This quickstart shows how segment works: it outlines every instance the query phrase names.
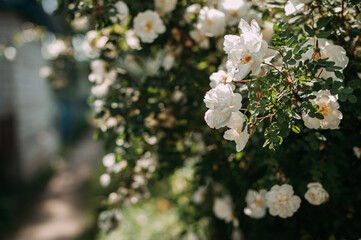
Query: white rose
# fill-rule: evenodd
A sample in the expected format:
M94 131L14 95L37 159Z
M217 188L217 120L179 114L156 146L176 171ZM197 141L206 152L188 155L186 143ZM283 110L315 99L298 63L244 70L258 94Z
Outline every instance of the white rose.
M252 74L256 75L260 72L261 68L260 66L267 51L268 46L267 42L263 40L262 33L260 32L260 28L255 20L252 20L251 25L250 25L242 18L239 27L242 31L242 33L239 37L235 36L226 35L224 43L224 49L228 55L228 60L226 64L228 73L230 73L234 80L242 80L252 70Z
M229 84L231 85L233 90L235 89L235 85L233 83L232 85L232 80L229 74L228 74L224 71L223 70L219 70L219 71L212 73L210 77L210 87L213 88L214 88L220 84Z
M209 39L201 33L198 29L195 29L189 32L190 36L194 41L198 43L200 48L203 49L208 49L210 44L209 41Z
M187 7L184 15L184 19L189 23L191 22L192 18L194 18L196 14L200 11L201 7L200 4L193 4Z
M231 222L233 218L233 210L232 201L231 197L227 195L228 196L226 196L222 198L216 198L213 205L213 211L215 215L217 218L222 219L227 222Z
M197 28L202 34L206 36L213 37L219 36L224 34L226 25L226 18L224 13L218 10L209 8L205 6L201 9L198 17Z
M125 37L127 45L132 49L139 50L141 49L139 38L137 37L134 31L135 30L127 30L125 33Z
M172 12L176 7L177 3L177 0L155 0L155 6L156 10L160 15L164 15L164 14Z
M116 15L111 17L110 16L110 20L114 23L115 23L119 20L121 24L125 24L127 20L129 13L129 9L127 5L122 1L118 1L120 2L115 3Z
M266 204L265 198L266 190L263 189L259 191L260 192L251 189L247 191L246 199L247 207L244 209L244 213L249 216L257 219L262 218L265 216L267 207Z
M293 214L297 211L300 206L301 200L298 196L294 195L293 187L288 184L284 184L280 186L278 185L274 185L269 192L267 192L265 196L266 200L266 205L267 205L269 209L269 213L273 216L280 216L281 218L285 218L293 216Z
M319 109L317 112L322 114L325 118L321 120L316 118L311 118L307 113L303 113L302 116L305 126L311 129L319 129L317 128L326 129L337 129L343 117L342 113L337 109L339 109L339 105L337 101L338 96L331 95L330 90L321 90L317 92L315 91L312 93L317 97L309 101L314 105L318 105Z
M138 14L134 19L134 30L136 35L140 38L142 42L151 43L157 38L159 34L164 33L166 29L158 13L155 12L150 10L147 10L147 11L139 13Z
M231 118L232 112L238 111L242 105L241 100L242 102L242 96L238 93L234 93L231 86L229 84L225 85L221 84L216 87L208 91L204 97L204 101L209 109L205 115L205 120L211 128L220 128L226 126Z
M234 25L238 23L243 16L244 19L247 15L250 9L248 2L244 0L219 0L218 5L219 10L220 10L225 14L227 23L229 26Z
M243 129L243 125L245 120L244 116L241 112L237 111L238 112L232 112L231 115L230 119L227 125L230 129L225 132L223 137L227 140L235 141L236 143L236 151L239 152L243 150L249 138L249 135L247 131L247 127L244 128L244 131Z
M316 183L309 183L307 186L308 190L305 194L305 198L310 204L315 205L319 205L327 201L329 197L329 195L325 189L324 189L320 183L314 182Z

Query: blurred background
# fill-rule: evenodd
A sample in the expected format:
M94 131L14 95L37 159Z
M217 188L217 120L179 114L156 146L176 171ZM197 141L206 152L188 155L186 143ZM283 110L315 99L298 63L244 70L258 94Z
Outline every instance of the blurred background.
M60 14L55 18L50 15L57 9L57 0L45 0L40 4L34 0L0 0L0 165L0 239L28 240L77 239L81 238L89 228L94 228L95 216L87 205L87 199L91 191L87 185L91 181L95 166L102 154L102 143L93 141L93 129L90 123L90 109L87 103L90 87L87 77L89 71L88 64L80 53L75 58L66 53L69 49L63 43L55 41L55 33L65 36L71 33L71 27L65 24L65 20Z

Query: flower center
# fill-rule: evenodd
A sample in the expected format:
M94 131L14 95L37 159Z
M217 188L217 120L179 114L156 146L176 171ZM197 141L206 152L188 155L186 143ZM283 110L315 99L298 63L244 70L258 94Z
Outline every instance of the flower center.
M226 84L226 81L228 77L229 76L225 75L223 76L224 84Z
M241 64L245 64L249 63L252 59L252 56L246 56L245 58L241 58L240 61Z
M256 206L261 207L262 206L262 202L260 198L258 196L255 201Z
M242 128L239 128L235 131L237 131L237 133L241 135L242 133Z
M148 32L152 30L152 24L149 22L148 22L145 24L146 28L147 33Z
M232 10L229 12L230 16L234 17L238 17L238 11L234 10Z
M330 110L328 105L325 105L321 106L317 112L317 113L321 113L323 116L327 116L328 115Z

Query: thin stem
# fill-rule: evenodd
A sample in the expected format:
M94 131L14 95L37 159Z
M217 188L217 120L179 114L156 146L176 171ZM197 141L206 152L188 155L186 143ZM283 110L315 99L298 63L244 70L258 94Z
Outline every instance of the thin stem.
M273 65L265 62L262 62L262 63L271 67L278 71L280 73L284 76L286 80L288 79L286 75L281 71Z
M264 119L272 117L277 113L273 113L275 114L267 115L268 116L253 118L256 120Z
M248 82L255 81L258 79L250 79L246 80L233 80L233 82Z
M284 56L283 53L280 49L275 48L271 46L268 46L269 49L275 50L279 52L282 57Z
M278 93L280 93L278 91L267 83L261 80L259 80L260 82L266 85L274 91Z
M344 0L341 0L341 21L343 24L344 20Z

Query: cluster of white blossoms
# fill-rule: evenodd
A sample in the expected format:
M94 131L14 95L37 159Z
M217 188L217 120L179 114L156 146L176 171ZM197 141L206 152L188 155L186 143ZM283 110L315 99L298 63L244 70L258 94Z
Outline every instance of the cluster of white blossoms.
M259 192L251 189L247 191L246 200L247 206L244 210L244 213L249 216L256 219L264 217L266 213L267 208L269 209L269 213L273 216L278 216L282 218L285 218L293 216L295 212L299 209L301 202L300 196L294 195L293 187L287 184L280 185L274 185L268 192L262 188ZM304 196L309 203L313 205L320 205L324 203L329 199L329 195L319 182L315 182L307 184L308 190Z
M205 120L210 127L218 129L226 126L230 129L225 132L224 139L236 142L236 149L238 153L243 150L249 138L244 115L239 111L242 105L242 96L238 93L233 92L235 88L233 81L241 80L251 72L255 75L259 73L261 69L261 64L266 53L268 46L267 42L263 39L260 27L254 19L250 25L242 18L239 25L242 32L241 36L229 35L224 36L224 50L228 55L228 59L226 64L227 72L221 70L210 75L210 86L213 88L207 92L204 98L204 102L209 109L205 115Z
M91 62L91 69L92 71L89 76L89 81L95 84L91 89L91 93L96 97L99 98L103 98L108 94L110 86L115 82L117 75L117 73L115 69L108 71L106 69L106 63L102 60L95 60Z
M329 90L321 90L317 92L315 90L313 93L317 98L310 100L313 105L317 105L319 108L317 112L322 114L324 118L323 119L313 118L308 115L308 113L303 113L302 116L305 126L311 129L337 129L343 117L342 113L337 109L339 109L339 105L337 101L338 97L337 95L332 95Z
M192 23L192 21L196 19L193 30L190 31L189 36L203 49L207 49L210 47L209 38L215 37L218 41L225 33L227 26L233 26L239 23L242 18L249 22L254 18L260 25L262 22L261 14L251 9L251 4L246 0L216 0L214 1L207 1L207 5L202 7L199 3L188 6L185 11L184 18L187 23ZM270 39L272 34L272 25L266 25L265 23L264 27L269 36L266 38Z

